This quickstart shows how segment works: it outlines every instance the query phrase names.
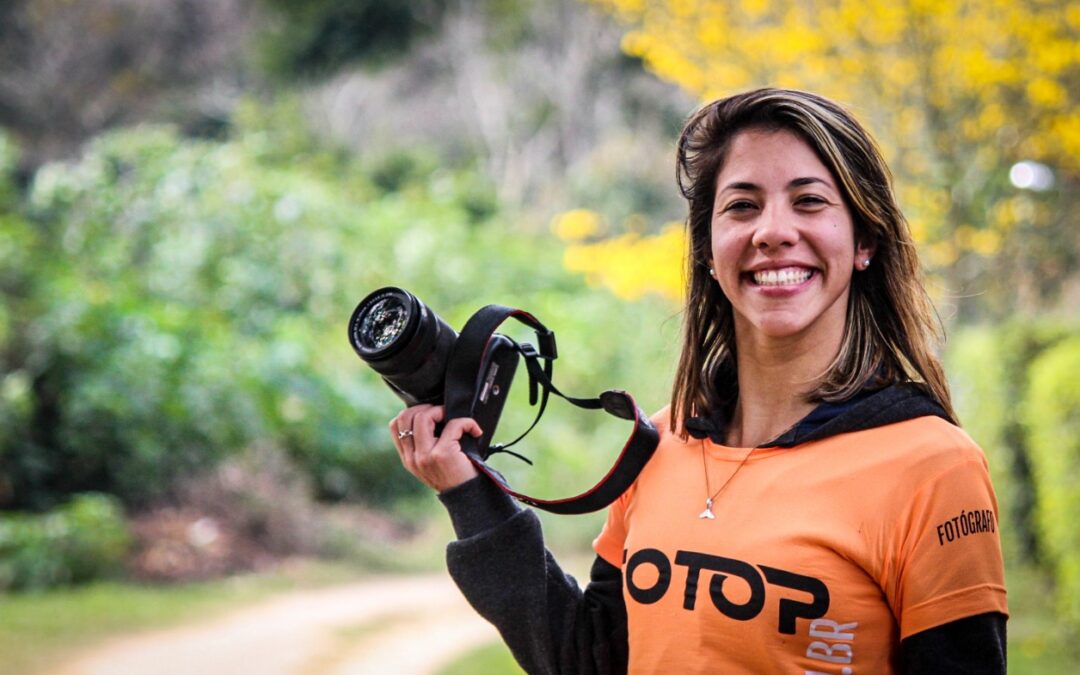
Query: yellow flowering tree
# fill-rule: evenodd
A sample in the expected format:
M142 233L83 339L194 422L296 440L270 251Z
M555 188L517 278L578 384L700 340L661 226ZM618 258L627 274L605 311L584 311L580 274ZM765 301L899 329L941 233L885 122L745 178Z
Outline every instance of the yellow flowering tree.
M678 222L664 224L659 234L647 235L632 231L597 240L595 236L607 230L601 216L592 210L576 209L557 216L553 223L554 233L568 243L564 256L564 265L568 270L584 274L589 283L606 287L620 298L636 299L647 293L654 292L670 298L678 298L682 294L684 284L682 263L686 250L683 224Z
M1046 0L700 0L589 0L627 24L623 50L639 58L658 76L676 83L704 100L764 85L805 88L844 102L876 134L897 177L898 194L930 268L947 279L949 294L985 293L981 299L1002 310L1013 309L1017 295L1036 307L1047 297L1048 284L1069 274L1078 245L1071 210L1080 160L1080 114L1076 106L1080 83L1080 3ZM602 267L610 259L626 260L637 275L670 274L633 264L632 258L609 253L587 257L591 275L622 276L628 271ZM643 247L645 238L597 242L599 246ZM640 284L663 291L663 282Z

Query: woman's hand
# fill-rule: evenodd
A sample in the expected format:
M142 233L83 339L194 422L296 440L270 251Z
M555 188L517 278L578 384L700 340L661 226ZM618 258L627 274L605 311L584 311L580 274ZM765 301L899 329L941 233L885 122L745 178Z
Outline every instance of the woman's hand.
M435 425L443 420L445 412L443 406L417 405L404 410L390 422L389 427L393 442L406 469L422 482L439 492L443 492L459 485L478 475L477 469L461 450L460 439L466 434L476 437L482 436L482 430L472 418L456 418L447 423L439 437L435 436Z

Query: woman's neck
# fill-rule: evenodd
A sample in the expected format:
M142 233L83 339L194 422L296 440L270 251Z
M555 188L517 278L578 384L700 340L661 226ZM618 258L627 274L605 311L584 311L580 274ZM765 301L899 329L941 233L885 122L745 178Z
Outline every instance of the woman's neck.
M753 344L738 342L737 353L739 396L725 435L725 444L736 447L752 447L761 445L780 435L811 411L816 405L806 401L806 394L814 389L839 348L839 342L792 340L774 340Z

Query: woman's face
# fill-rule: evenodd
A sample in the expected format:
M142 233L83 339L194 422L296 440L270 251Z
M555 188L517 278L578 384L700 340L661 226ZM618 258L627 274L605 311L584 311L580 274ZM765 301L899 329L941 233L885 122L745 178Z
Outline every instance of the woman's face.
M807 143L789 131L749 130L736 134L717 178L711 233L712 265L715 277L734 309L736 337L740 343L804 337L839 342L842 336L852 274L863 267L874 251L855 242L852 218L832 174Z

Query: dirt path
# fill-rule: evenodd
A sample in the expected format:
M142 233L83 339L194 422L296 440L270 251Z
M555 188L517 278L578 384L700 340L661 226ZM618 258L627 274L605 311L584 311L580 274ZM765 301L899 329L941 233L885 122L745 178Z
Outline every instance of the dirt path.
M247 673L292 675L427 674L468 650L498 638L495 630L474 613L445 574L417 577L384 577L343 586L286 594L208 622L115 640L95 649L54 672L59 675L233 675Z

